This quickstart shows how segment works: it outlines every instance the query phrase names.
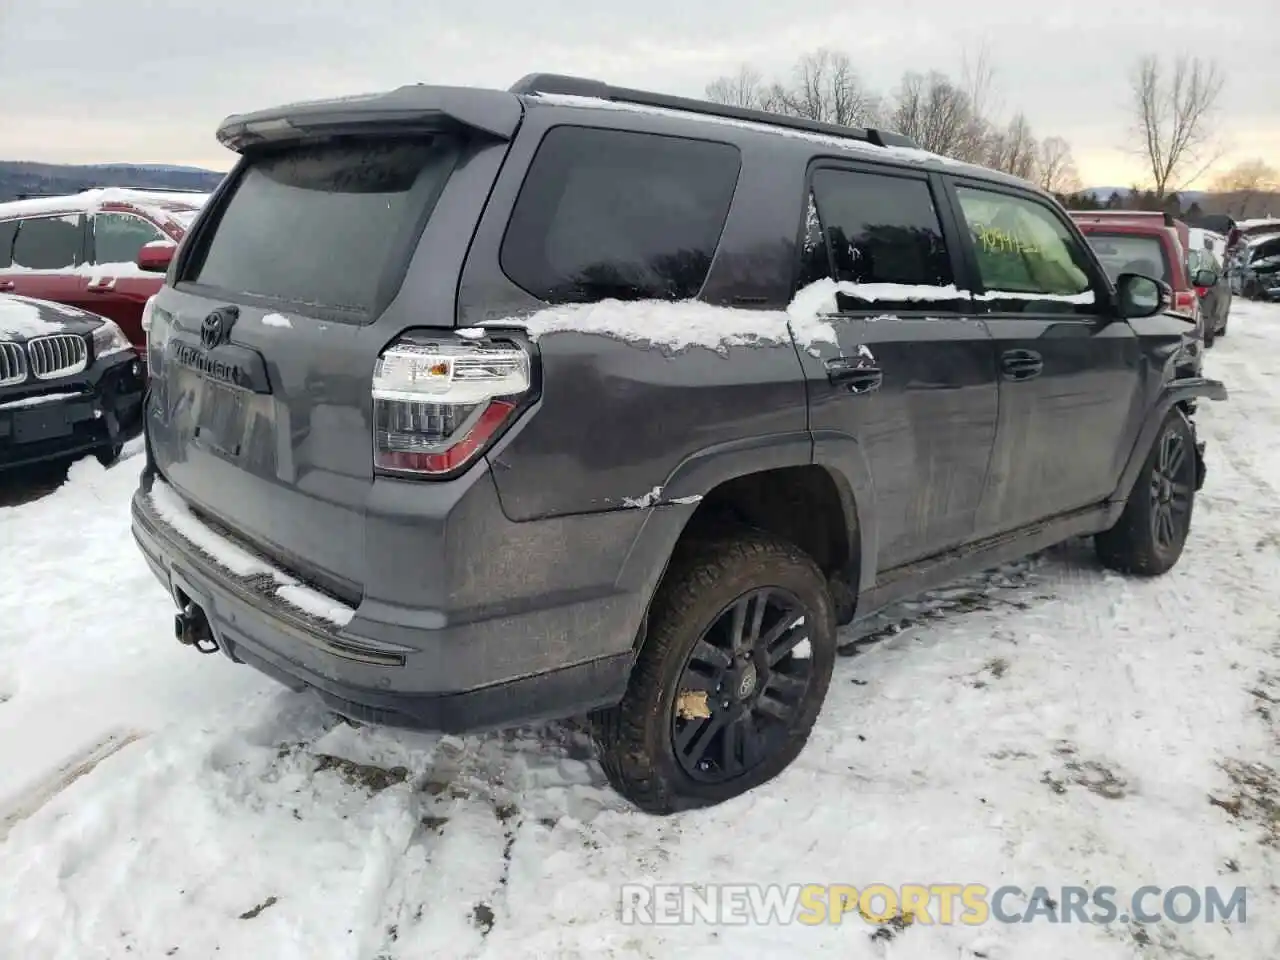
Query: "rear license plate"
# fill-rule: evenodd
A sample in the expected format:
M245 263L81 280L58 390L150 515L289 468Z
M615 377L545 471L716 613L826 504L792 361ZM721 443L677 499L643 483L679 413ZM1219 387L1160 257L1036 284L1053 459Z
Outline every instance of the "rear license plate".
M35 442L63 438L73 433L73 426L68 417L67 410L60 404L46 404L28 409L19 409L14 411L12 425L14 441L18 443Z
M207 379L203 379L200 396L200 405L193 436L203 444L231 456L239 456L244 422L244 396L241 391Z

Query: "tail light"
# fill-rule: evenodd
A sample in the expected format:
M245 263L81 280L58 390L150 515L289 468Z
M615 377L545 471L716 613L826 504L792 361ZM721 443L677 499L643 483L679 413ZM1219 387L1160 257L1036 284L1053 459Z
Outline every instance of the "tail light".
M1198 301L1195 292L1190 290L1181 290L1175 292L1173 306L1174 312L1183 312L1194 315L1195 314Z
M517 343L404 337L391 345L377 359L373 379L375 469L391 473L438 477L453 474L474 461L532 400L531 355Z
M1201 298L1205 297L1207 295L1209 288L1207 287L1199 287L1195 287L1197 296Z

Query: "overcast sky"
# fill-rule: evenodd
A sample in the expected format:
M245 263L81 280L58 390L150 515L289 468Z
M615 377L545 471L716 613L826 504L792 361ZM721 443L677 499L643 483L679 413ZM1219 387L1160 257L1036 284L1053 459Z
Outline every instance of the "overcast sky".
M1087 185L1126 185L1142 174L1126 151L1126 76L1139 53L1182 50L1217 59L1227 75L1221 126L1231 160L1259 156L1280 166L1280 4L1273 0L1193 4L1168 0L988 0L967 4L930 0L860 3L847 0L645 0L633 3L616 0L478 0L454 5L435 0L307 0L0 0L0 158L70 162L167 162L228 169L234 158L213 137L224 115L294 100L370 91L418 81L505 87L529 71L573 73L697 97L710 80L748 62L768 76L784 77L799 55L825 45L848 52L869 84L888 93L907 69L958 72L962 51L986 45L1004 111L1025 110L1038 136L1061 135L1070 141Z

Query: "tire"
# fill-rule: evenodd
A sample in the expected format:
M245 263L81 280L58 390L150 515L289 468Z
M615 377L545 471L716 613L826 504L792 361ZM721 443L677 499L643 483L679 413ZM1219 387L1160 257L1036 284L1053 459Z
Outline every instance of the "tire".
M1216 339L1216 334L1213 329L1211 324L1206 324L1203 341L1206 349L1212 348Z
M591 729L600 762L612 787L641 810L658 815L715 805L750 791L780 774L803 750L829 688L836 652L835 614L824 575L810 557L785 540L750 530L692 545L674 558L655 596L647 628L625 696L617 706L591 715ZM760 634L774 653L758 645L749 660L729 655L733 626L754 621L758 613ZM761 597L766 589L773 592L761 610Z
M104 447L99 449L94 452L94 456L104 468L109 468L115 465L119 460L123 450L123 443L117 443L110 446Z
M1125 509L1115 526L1095 537L1097 555L1104 565L1119 572L1141 576L1156 576L1165 573L1176 564L1183 551L1190 528L1194 505L1197 464L1194 433L1184 414L1175 408L1165 420L1129 495ZM1158 520L1163 513L1167 520Z

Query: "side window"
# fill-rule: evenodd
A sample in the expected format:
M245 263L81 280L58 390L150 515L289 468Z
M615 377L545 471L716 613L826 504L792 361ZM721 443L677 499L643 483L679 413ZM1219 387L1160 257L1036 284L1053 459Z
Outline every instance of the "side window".
M813 197L836 280L867 287L864 297L856 290L842 292L837 299L842 309L909 310L955 310L959 304L954 294L952 269L929 184L921 179L821 168L812 175Z
M556 304L607 300L678 300L696 297L705 282L728 213L740 169L739 152L732 145L628 132L562 126L550 130L542 141L520 191L499 254L503 270L516 283L536 297Z
M12 253L18 225L18 220L0 222L0 269L8 268L12 263Z
M167 239L157 227L139 217L117 213L104 213L93 216L94 262L100 264L135 263L141 246L153 241Z
M82 238L79 216L74 215L65 216L32 218L19 221L16 237L13 244L12 261L14 266L43 270L59 270L73 267L79 264Z
M979 275L986 292L983 296L999 312L1031 312L1096 313L1096 297L1089 279L1088 256L1062 222L1045 207L1024 198L961 186L956 191L975 249Z

